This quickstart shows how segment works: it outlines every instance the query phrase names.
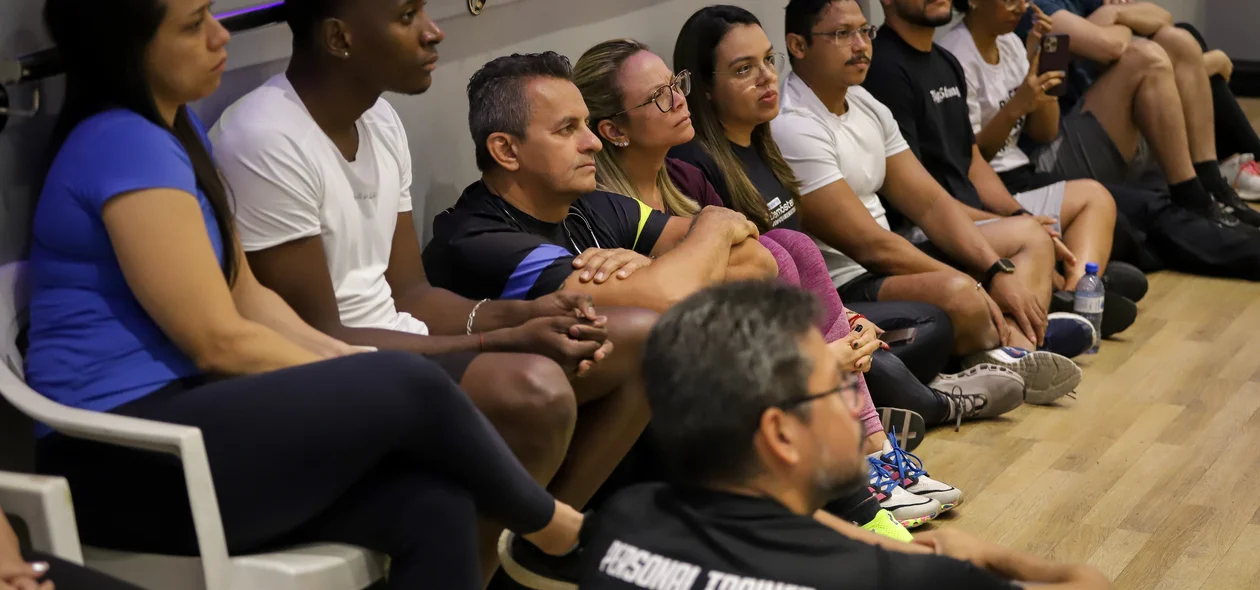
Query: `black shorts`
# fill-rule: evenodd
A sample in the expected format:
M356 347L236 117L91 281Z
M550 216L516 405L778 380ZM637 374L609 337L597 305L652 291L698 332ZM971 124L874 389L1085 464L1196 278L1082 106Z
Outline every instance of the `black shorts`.
M875 302L879 301L879 293L885 280L890 275L879 275L867 272L851 280L838 288L837 292L846 306L850 303L856 303ZM954 267L953 262L947 254L930 242L923 242L914 244L917 248L932 258Z
M473 360L481 353L477 351L466 351L433 355L426 355L426 357L441 367L456 384L461 383L467 369Z

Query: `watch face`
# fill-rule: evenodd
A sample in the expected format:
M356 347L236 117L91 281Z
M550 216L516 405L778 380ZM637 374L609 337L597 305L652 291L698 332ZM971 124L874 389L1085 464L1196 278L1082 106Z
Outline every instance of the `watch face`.
M999 259L998 264L1002 272L1011 273L1015 272L1015 267L1012 261L1003 257L1002 259Z

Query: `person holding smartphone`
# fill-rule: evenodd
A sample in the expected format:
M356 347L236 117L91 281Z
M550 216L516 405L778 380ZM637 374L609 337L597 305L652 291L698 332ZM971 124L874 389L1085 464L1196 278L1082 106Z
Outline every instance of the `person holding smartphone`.
M954 9L965 16L942 35L939 44L955 55L966 77L967 109L978 150L1012 195L1044 189L1061 196L1057 208L1031 212L1062 227L1062 241L1076 256L1076 264L1066 265L1064 290L1071 291L1083 275L1086 262L1104 262L1111 252L1117 207L1106 188L1091 180L1067 180L1059 175L1038 174L1031 158L1019 145L1024 137L1037 144L1051 144L1059 134L1060 112L1057 98L1067 85L1066 72L1059 68L1044 67L1068 52L1069 36L1051 36L1052 22L1039 8L1026 0L953 0ZM1108 283L1113 289L1109 308L1125 307L1127 317L1136 307L1132 304L1146 293L1145 275L1131 265L1120 263L1109 268ZM1026 12L1031 13L1035 24L1024 42L1013 32ZM1042 52L1046 41L1056 50Z

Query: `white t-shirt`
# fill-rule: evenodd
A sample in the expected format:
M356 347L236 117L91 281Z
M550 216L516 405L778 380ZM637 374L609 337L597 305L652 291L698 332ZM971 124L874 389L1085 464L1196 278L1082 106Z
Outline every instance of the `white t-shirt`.
M885 208L877 193L884 183L888 158L909 149L891 112L861 87L851 87L847 93L848 111L840 117L831 112L802 80L793 73L788 75L782 94L780 115L772 121L773 137L801 185L802 200L811 198L810 193L840 180L846 180L878 224L885 229L889 229ZM839 287L868 271L853 259L815 238L829 269L834 284Z
M410 314L398 312L385 276L399 213L411 211L411 158L403 126L395 110L382 98L356 122L360 145L354 161L347 161L329 137L320 129L284 74L279 74L229 107L210 133L215 154L235 198L235 218L245 251L258 251L306 237L321 236L342 321L347 326L387 329L425 335L428 327Z
M986 123L993 119L1014 95L1025 79L1030 66L1024 44L1014 32L998 37L999 63L995 65L984 60L964 22L960 21L945 32L937 42L957 58L964 70L968 89L967 99L968 109L973 130L978 134ZM1026 121L1024 117L1013 128L1005 145L989 163L997 173L1005 172L1030 164L1029 157L1019 148L1018 143Z

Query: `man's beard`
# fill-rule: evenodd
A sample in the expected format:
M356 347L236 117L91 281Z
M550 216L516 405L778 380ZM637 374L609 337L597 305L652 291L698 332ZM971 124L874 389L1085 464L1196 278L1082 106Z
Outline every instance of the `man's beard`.
M843 497L866 484L868 479L866 471L862 468L868 463L864 458L855 465L850 467L846 466L824 445L820 443L819 448L819 466L816 470L814 484L816 496L821 502L820 506Z
M949 24L952 20L952 12L946 11L942 17L933 19L927 16L927 9L928 5L932 4L934 0L923 0L920 11L914 14L904 11L899 11L903 19L914 25L925 27L937 28ZM907 2L899 1L899 4L903 5L908 4Z

